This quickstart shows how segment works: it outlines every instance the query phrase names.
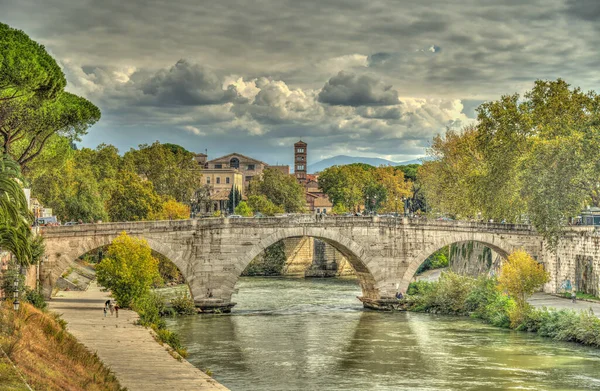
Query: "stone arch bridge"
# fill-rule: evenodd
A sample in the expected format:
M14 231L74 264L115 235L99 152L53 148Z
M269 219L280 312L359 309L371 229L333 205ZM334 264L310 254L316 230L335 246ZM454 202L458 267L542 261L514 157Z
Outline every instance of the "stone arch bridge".
M230 219L216 218L192 220L107 223L43 228L42 233L45 240L47 258L41 267L40 278L45 294L49 296L57 279L74 260L87 252L108 244L124 231L133 236L144 238L152 249L170 259L179 269L187 282L196 305L204 310L219 309L227 311L235 304L230 301L239 276L254 257L279 240L305 236L317 238L333 246L345 256L353 267L361 285L363 305L373 308L386 308L393 300L397 291L405 291L418 267L427 257L440 248L456 242L477 241L504 256L516 249L523 248L543 263L553 278L544 290L555 291L558 279L555 261L545 249L543 239L528 225L519 225L398 218L364 217L328 217L318 221L315 216L301 215L290 217L255 218Z

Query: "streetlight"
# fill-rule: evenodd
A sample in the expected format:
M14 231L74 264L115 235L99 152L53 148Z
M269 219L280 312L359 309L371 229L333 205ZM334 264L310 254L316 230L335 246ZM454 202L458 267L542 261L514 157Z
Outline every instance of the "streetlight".
M14 290L13 295L14 299L13 304L15 312L16 311L20 310L19 309L18 293L18 284L19 286L18 275L17 278L13 283L14 287Z

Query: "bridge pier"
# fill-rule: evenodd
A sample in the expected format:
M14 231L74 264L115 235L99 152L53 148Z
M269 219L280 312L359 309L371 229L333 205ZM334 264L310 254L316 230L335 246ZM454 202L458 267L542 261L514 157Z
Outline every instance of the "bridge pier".
M204 313L230 313L232 308L238 303L236 303L217 298L206 298L204 299L194 300L194 304L196 308L200 309Z

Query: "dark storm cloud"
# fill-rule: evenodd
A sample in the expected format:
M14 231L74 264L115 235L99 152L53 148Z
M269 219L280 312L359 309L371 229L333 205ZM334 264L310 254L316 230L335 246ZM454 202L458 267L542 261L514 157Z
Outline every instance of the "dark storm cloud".
M392 89L392 85L385 85L381 81L366 75L361 76L354 74L341 71L326 83L318 96L318 100L323 103L334 105L361 106L370 106L393 105L398 103L398 92Z
M597 0L567 0L566 4L567 6L567 13L572 16L576 18L588 21L599 22L600 20L600 2Z
M427 2L379 0L266 0L258 2L239 0L202 1L88 0L0 0L0 17L4 23L22 29L45 46L64 67L71 91L86 96L102 108L102 119L84 140L91 147L100 142L116 143L123 151L142 142L158 140L181 143L201 152L204 148L225 153L233 149L270 161L292 161L285 147L304 135L310 141L312 156L368 153L385 155L397 161L422 155L432 136L450 125L468 123L477 102L532 88L534 80L562 78L583 89L598 89L597 61L599 2L592 0L432 0Z
M222 88L222 81L212 72L196 64L191 64L185 60L179 60L174 66L167 70L161 70L148 80L143 83L141 89L144 94L153 98L150 102L160 105L183 105L187 106L210 105L227 103L237 101L241 102L246 101L240 97L234 86L228 86L226 90Z

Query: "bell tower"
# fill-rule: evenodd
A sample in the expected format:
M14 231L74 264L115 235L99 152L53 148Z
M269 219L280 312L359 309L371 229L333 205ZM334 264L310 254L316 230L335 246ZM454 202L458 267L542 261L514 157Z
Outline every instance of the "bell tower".
M294 174L298 181L302 182L306 181L307 167L307 144L301 140L294 144Z

